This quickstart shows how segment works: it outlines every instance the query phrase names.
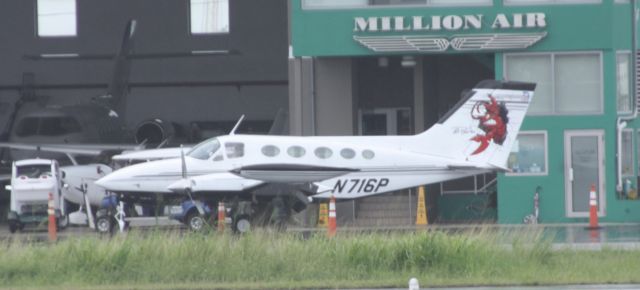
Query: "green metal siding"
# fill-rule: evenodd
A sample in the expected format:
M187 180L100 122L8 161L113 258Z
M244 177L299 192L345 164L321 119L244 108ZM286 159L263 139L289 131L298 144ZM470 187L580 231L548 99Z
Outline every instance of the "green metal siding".
M547 132L548 172L547 176L507 176L500 174L498 178L498 223L522 223L522 218L533 212L533 197L536 186L543 186L540 196L540 219L544 223L587 222L587 218L567 218L565 211L564 133L568 130L604 130L606 216L600 218L600 222L640 222L640 200L619 200L616 195L616 120L618 116L616 110L616 51L631 51L630 4L616 4L608 0L603 0L602 4L503 6L501 0L495 0L493 7L400 7L336 10L302 10L300 0L294 0L292 6L292 42L294 56L351 56L384 55L386 53L376 53L358 44L353 38L354 17L387 16L416 16L482 14L490 20L498 13L516 13L541 12L546 14L548 35L530 48L513 52L564 52L595 51L601 53L604 107L602 114L570 116L530 116L525 119L522 130L543 130ZM495 74L497 78L503 78L504 54L510 52L496 52L495 63ZM438 35L450 36L454 34L471 33L463 31L454 32L438 31ZM638 168L637 151L634 156L635 172L633 182L635 187ZM629 124L627 128L640 128L638 120ZM484 29L475 33L489 32L490 23L484 23ZM634 152L638 147L638 134L634 133ZM408 32L389 32L387 34L405 34ZM451 50L443 53L462 53Z
M600 4L513 6L502 6L498 0L492 7L420 7L404 8L400 7L384 8L330 10L303 10L301 0L297 0L292 2L292 36L293 52L295 56L352 56L377 54L353 41L354 17L393 16L415 16L484 14L483 29L479 31L460 31L416 32L412 34L429 34L450 36L456 34L498 32L537 31L548 30L548 36L527 50L530 51L587 50L611 49L615 47L628 47L629 21L628 4L614 4L610 1L604 1ZM510 29L500 30L489 29L496 14L529 13L536 12L546 13L547 29L521 30ZM366 33L370 35L386 35L409 34L395 32ZM456 53L451 50L447 53Z

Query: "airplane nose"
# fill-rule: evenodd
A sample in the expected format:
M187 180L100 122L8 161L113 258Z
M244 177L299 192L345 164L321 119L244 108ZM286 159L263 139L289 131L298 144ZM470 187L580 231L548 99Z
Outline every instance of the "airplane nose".
M136 168L141 166L134 165L134 166L127 167L114 171L99 179L94 183L108 190L113 191L121 190L123 186L140 172L141 170ZM141 165L147 165L145 164L138 164ZM140 169L144 170L144 168Z
M94 183L112 192L136 192L140 191L149 192L170 192L167 186L179 180L180 178L180 159L175 160L164 160L154 161L128 166L115 171L103 177Z
M108 190L111 190L114 182L117 178L117 176L116 172L115 172L108 174L94 182L96 183L95 184Z

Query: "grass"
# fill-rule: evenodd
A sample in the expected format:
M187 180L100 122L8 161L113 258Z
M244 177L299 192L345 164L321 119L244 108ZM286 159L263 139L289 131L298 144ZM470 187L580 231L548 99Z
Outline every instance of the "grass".
M417 277L423 286L478 285L514 285L593 283L640 283L640 250L612 250L592 251L552 250L550 240L543 237L540 231L505 231L497 232L482 228L474 231L455 233L432 231L409 233L368 233L354 234L340 233L336 238L328 239L322 234L305 239L298 235L261 231L242 236L229 235L164 232L145 233L134 232L111 238L92 236L73 238L53 244L44 244L6 241L0 243L0 285L7 287L44 287L102 289L120 289L128 287L139 289L283 288L352 287L406 287L409 277Z

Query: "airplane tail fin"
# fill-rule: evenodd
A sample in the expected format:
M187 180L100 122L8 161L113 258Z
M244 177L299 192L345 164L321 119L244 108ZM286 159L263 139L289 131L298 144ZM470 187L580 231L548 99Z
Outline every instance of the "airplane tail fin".
M114 58L114 65L111 79L107 91L109 107L122 107L121 101L122 102L128 91L128 83L130 71L130 54L132 53L134 45L134 37L136 29L137 20L129 20L126 26L121 44L117 53Z
M280 108L277 112L271 127L268 133L268 135L286 135L289 133L288 120L289 115L288 115L287 111L282 108Z
M536 85L532 83L487 80L481 82L464 96L459 103L428 130L414 137L418 139L416 151L427 153L451 159L456 162L469 163L481 167L503 169L507 168L507 159L517 136L528 108L531 102Z

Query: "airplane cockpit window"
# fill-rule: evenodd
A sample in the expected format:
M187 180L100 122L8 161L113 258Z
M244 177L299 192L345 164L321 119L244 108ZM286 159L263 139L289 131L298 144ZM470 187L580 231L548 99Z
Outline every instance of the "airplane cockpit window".
M317 157L321 159L326 159L332 156L332 151L330 148L324 147L318 147L314 152Z
M375 155L373 151L366 149L368 150L364 150L362 153L363 158L368 159L373 159Z
M306 152L304 148L300 146L292 146L287 149L288 156L289 155L292 157L298 158L304 156Z
M220 147L220 143L217 138L213 138L202 142L195 146L192 150L187 153L187 156L198 159L206 160L212 157Z
M230 142L225 144L225 146L227 158L239 158L243 156L244 156L244 143L232 142Z
M265 145L261 150L264 155L269 157L273 157L277 156L280 152L280 149L277 147L273 145Z
M16 177L19 178L25 177L30 178L51 177L51 165L44 165L40 164L38 165L25 165L16 167Z
M341 150L340 154L343 158L347 159L351 159L355 157L356 154L354 150L349 148L345 148Z

